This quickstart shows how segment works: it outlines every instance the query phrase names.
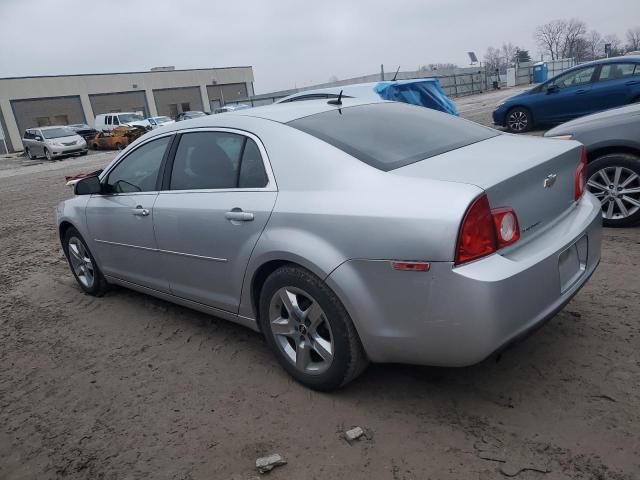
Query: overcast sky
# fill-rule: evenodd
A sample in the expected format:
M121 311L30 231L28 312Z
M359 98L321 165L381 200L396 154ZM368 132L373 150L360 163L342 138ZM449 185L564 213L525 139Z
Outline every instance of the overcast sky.
M337 1L273 0L210 1L200 0L0 0L0 77L13 76L128 71L143 71L155 66L174 65L177 69L251 65L254 69L256 94L324 82L334 75L342 79L377 72L382 62L388 72L400 65L403 70L413 70L424 64L453 62L463 66L468 64L466 51L475 51L480 59L487 47L509 41L536 54L533 32L536 26L554 19L578 17L603 34L616 34L623 40L628 27L640 26L640 0L370 0L358 2Z

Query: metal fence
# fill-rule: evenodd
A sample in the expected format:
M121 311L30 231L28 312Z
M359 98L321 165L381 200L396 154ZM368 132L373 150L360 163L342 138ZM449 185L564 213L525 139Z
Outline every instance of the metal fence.
M506 72L502 72L497 76L483 67L470 67L441 70L425 70L398 72L397 80L428 78L437 78L446 95L450 97L457 97L481 93L493 88L494 81L503 86L506 84ZM341 86L358 83L377 82L382 80L382 74L378 73L333 82L325 83L298 89L292 89L257 95L251 97L230 102L225 102L229 105L244 104L252 106L258 106L271 104L284 97L307 90ZM534 62L527 62L516 65L516 85L523 85L533 83L533 70ZM563 59L547 62L548 72L548 79L575 65L574 59ZM384 75L384 80L392 80L396 73L387 71Z

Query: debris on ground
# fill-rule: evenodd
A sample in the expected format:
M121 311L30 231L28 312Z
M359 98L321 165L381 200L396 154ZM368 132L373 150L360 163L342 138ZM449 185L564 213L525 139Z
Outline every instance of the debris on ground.
M273 454L268 456L259 458L256 461L256 467L259 473L263 474L269 472L275 467L284 465L287 463L281 455L277 454Z
M364 430L360 427L355 427L345 432L345 438L350 442L356 440L361 437L364 433Z
M483 438L483 440L475 444L478 457L485 460L500 462L499 470L504 476L513 477L526 470L547 473L551 471L548 460L541 455L536 451L523 445L521 448L509 448L500 440L493 438Z

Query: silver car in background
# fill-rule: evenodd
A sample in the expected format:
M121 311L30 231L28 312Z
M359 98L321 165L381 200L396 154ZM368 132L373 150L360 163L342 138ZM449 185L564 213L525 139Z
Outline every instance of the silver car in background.
M87 143L84 139L74 131L65 126L51 126L45 127L27 129L22 139L25 153L29 159L33 159L39 156L43 156L48 160L53 160L60 157L75 154L86 155L88 151Z
M237 322L262 333L282 366L297 380L313 389L328 390L340 387L356 377L370 361L452 366L472 365L529 332L564 306L581 288L599 264L601 237L600 203L584 189L585 151L579 143L508 135L444 113L400 103L343 99L340 103L320 100L279 104L176 123L146 134L123 151L102 173L77 182L74 196L56 208L60 239L73 273L84 292L99 296L111 282Z
M580 141L586 148L588 157L587 174L587 189L601 201L604 225L608 227L628 227L640 223L640 103L633 104L582 117L558 126L545 133L546 137Z

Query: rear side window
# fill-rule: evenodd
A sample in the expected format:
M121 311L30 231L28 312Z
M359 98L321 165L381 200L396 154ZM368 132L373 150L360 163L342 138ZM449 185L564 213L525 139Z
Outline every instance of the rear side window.
M177 190L226 189L233 188L261 188L266 186L267 179L259 149L253 140L245 136L226 132L197 132L182 134L175 156L171 175L170 190Z
M291 121L288 125L320 139L338 148L369 165L384 171L388 171L499 135L497 131L458 118L454 116L422 107L400 103L390 102L356 106L328 111Z
M633 76L636 65L632 63L616 63L612 64L606 64L602 66L600 72L599 77L599 81L620 79Z

